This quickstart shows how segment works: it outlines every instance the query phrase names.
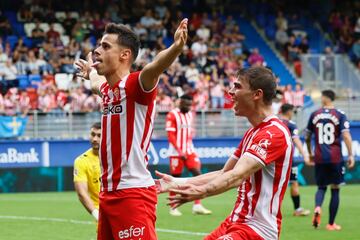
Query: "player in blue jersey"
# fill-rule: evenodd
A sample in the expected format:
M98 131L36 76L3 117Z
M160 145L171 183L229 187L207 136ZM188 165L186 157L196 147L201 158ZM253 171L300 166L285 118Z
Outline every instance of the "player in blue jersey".
M307 128L306 141L310 159L315 162L315 176L318 187L315 197L315 204L314 217L312 222L314 227L317 228L320 223L321 208L327 187L327 185L331 185L331 196L329 210L329 221L326 227L329 230L341 230L341 226L334 223L339 204L339 187L344 181L345 167L341 149L341 138L343 138L348 151L348 168L350 169L354 167L354 158L352 150L352 140L349 129L349 123L344 112L343 112L334 108L333 102L335 99L335 93L331 90L323 90L321 99L322 108L312 113L309 120ZM315 138L315 153L314 155L311 146L311 136L314 132Z
M310 161L308 155L304 152L302 144L298 134L298 129L295 122L291 121L294 113L294 106L290 104L283 104L280 109L280 113L279 117L284 123L288 128L292 137L293 142L295 146L303 157L306 164L310 166ZM291 193L291 197L294 205L294 211L293 216L306 216L310 214L310 211L301 207L300 202L300 198L298 178L298 169L297 165L293 160L290 178Z

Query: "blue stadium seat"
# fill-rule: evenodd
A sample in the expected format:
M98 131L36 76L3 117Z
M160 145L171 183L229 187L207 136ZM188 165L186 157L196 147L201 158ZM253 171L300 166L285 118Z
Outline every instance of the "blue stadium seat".
M276 26L276 16L272 14L268 14L270 15L267 15L266 24L267 26L274 27Z
M16 12L10 11L6 11L5 10L4 15L9 21L12 26L13 24L18 22L17 20L17 16Z
M28 47L28 48L32 48L33 44L32 39L27 37L23 37L23 39L24 45Z
M275 38L276 32L275 27L271 26L267 26L269 27L266 27L265 32L267 38L271 40L275 40Z
M24 89L25 89L30 86L28 76L26 75L17 75L17 78L19 82L19 88L23 90Z
M41 75L37 74L30 74L29 77L29 83L30 83L32 87L37 89L38 88L38 84L42 81L42 79Z
M262 28L265 28L266 24L266 19L264 15L262 14L258 14L256 17L256 21L258 25Z
M11 49L13 50L15 46L18 41L18 36L14 35L10 35L6 37L6 41L4 42L9 42Z
M90 35L89 39L90 37L90 41L93 45L94 47L95 45L95 49L97 47L96 43L97 45L97 40L95 36L94 35Z
M22 37L26 36L25 30L24 29L24 25L21 23L16 23L12 25L13 28L15 33L19 36L23 36Z

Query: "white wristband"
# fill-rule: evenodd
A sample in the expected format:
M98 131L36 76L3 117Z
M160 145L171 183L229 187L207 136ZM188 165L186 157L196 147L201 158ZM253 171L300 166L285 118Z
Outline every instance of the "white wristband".
M99 210L98 209L94 209L91 213L91 214L95 219L97 222L99 218Z
M185 184L188 180L190 178L174 178L173 181L178 184Z

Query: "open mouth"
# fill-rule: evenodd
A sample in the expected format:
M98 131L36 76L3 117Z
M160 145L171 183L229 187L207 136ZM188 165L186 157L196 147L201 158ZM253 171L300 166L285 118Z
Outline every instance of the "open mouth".
M102 64L102 60L98 58L96 58L95 61L91 66L91 67L95 67L99 65L101 62Z

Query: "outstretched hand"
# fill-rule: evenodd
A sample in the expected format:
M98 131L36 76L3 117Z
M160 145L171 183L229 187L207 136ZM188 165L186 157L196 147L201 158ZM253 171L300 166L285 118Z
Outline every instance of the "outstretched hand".
M180 23L174 35L174 45L175 45L181 50L182 50L187 41L188 33L188 29L187 27L188 23L188 19L186 18L184 18Z
M168 199L169 200L168 205L173 206L171 207L176 208L185 203L199 199L205 198L206 196L206 190L204 187L198 186L191 184L185 184L180 186L176 189L171 188L170 191L176 193L176 195L174 196L169 196Z
M85 79L89 80L89 76L91 69L91 68L93 64L92 56L92 52L89 52L89 53L86 58L86 60L80 59L74 62L74 63L79 71L76 75Z
M175 178L167 174L162 173L158 171L155 171L156 176L160 177L158 178L160 179L155 179L155 183L156 189L158 194L168 192L170 188L177 188L181 186L173 180Z

